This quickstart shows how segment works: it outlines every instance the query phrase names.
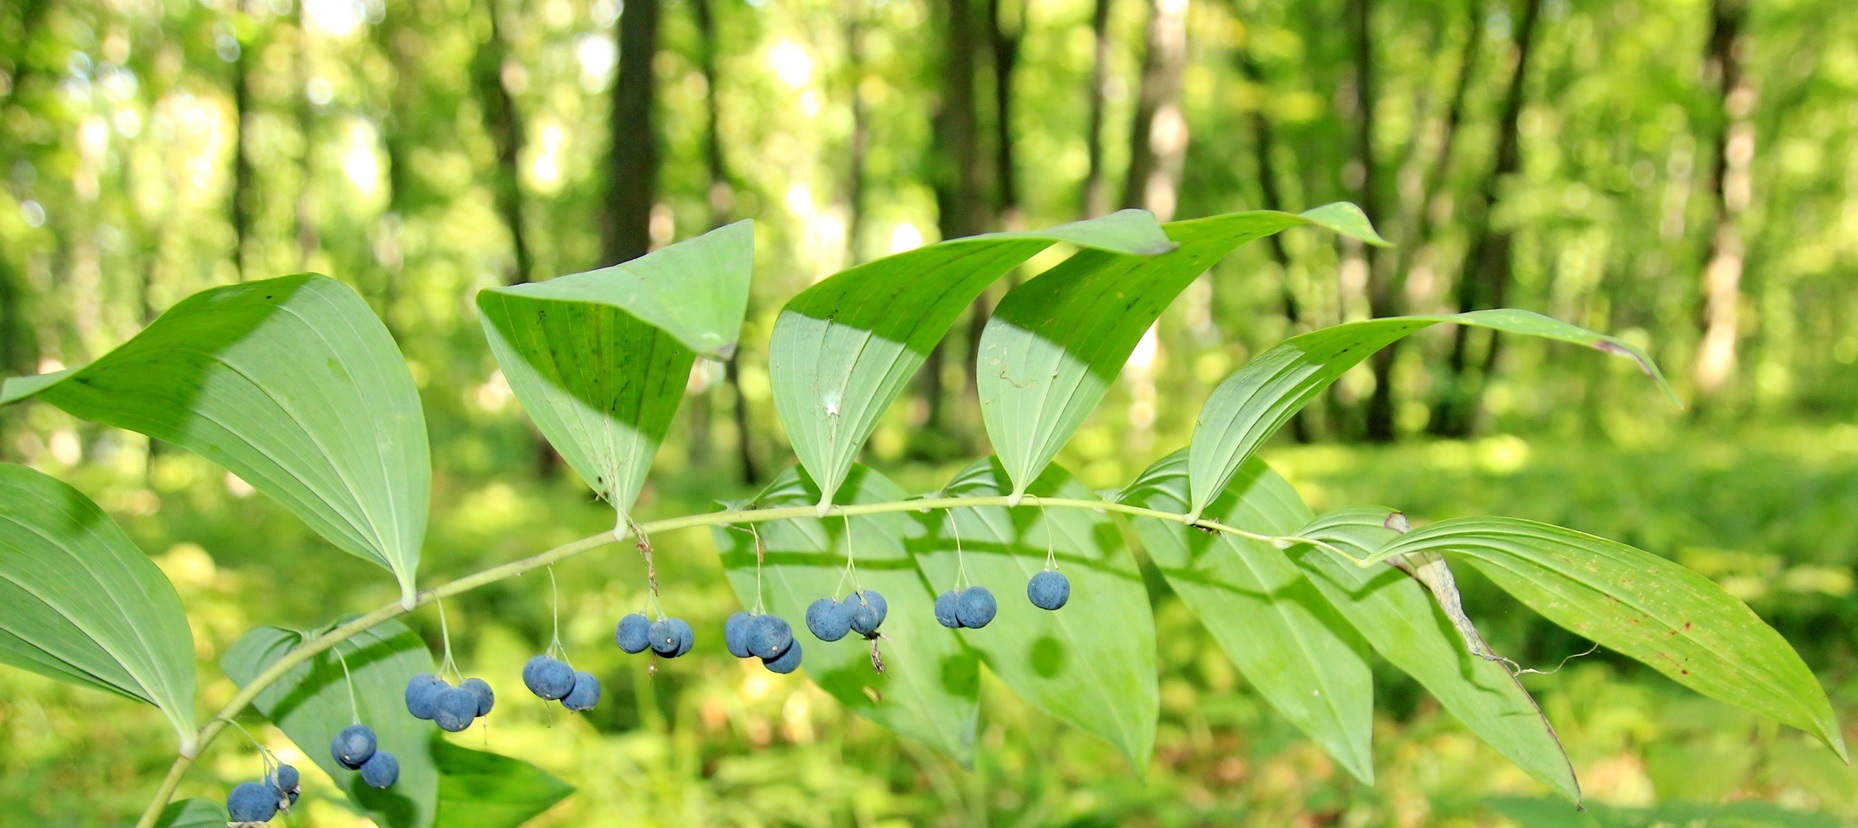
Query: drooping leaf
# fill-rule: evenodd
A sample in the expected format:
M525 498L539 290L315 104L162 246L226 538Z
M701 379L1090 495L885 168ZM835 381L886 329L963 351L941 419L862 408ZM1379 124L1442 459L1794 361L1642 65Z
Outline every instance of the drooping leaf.
M1789 643L1741 602L1708 578L1663 558L1622 543L1547 524L1514 518L1471 517L1445 520L1403 535L1376 550L1369 560L1433 551L1449 553L1470 563L1500 587L1552 621L1607 648L1630 656L1700 693L1761 713L1818 737L1843 758L1848 754L1826 693Z
M196 451L282 503L335 546L393 571L406 599L411 596L428 514L430 466L426 427L413 379L385 326L354 291L322 275L304 274L205 290L179 303L131 340L89 365L53 374L10 379L0 386L0 405L35 396L81 418L143 433Z
M985 628L956 633L1009 688L1032 705L1119 748L1136 768L1146 768L1153 745L1158 711L1155 634L1147 589L1122 534L1107 514L1077 509L1039 509L1035 497L1091 499L1092 493L1061 468L1051 466L1029 491L1034 495L1017 508L981 507L913 514L909 550L936 593L955 587L958 571L965 569L969 582L990 588L999 604L998 617ZM1005 494L1008 482L998 461L990 458L973 463L943 490L947 496L995 497ZM1048 550L1071 585L1071 604L1053 612L1032 605L1025 591L1031 576L1046 569Z
M1136 255L1097 249L1085 250L1008 293L989 320L982 337L976 381L987 432L1013 484L1011 494L1022 494L1097 406L1145 332L1181 291L1239 245L1296 226L1319 226L1372 243L1382 242L1356 206L1339 202L1298 214L1270 211L1243 212L1167 224L1162 228L1179 247L1159 255Z
M295 667L257 696L252 706L300 747L306 755L328 774L352 803L385 828L426 828L433 824L440 777L431 752L436 730L431 723L413 718L404 708L404 687L413 676L434 671L433 660L422 639L401 623L390 619L347 640ZM400 778L391 788L377 790L363 783L359 773L337 765L328 748L334 736L358 719L376 732L380 748L391 752L400 763ZM222 670L242 688L306 639L305 634L273 627L257 627L238 640L221 659ZM353 676L355 708L352 709L342 661Z
M994 281L1057 241L1128 254L1158 254L1174 247L1150 213L1126 209L1112 215L1033 232L992 234L951 240L869 262L826 279L792 298L778 318L770 342L769 364L775 405L800 461L820 483L826 503L838 489L864 443L888 407L964 309Z
M512 390L547 439L584 481L624 515L630 511L680 401L697 355L722 356L734 349L746 306L753 255L753 223L744 220L620 265L550 280L481 291L477 299L486 336Z
M1527 311L1499 308L1459 314L1381 318L1341 324L1295 336L1253 358L1213 390L1198 419L1190 448L1191 516L1198 517L1227 480L1261 444L1311 400L1343 374L1381 348L1409 334L1440 323L1450 322L1584 345L1634 359L1668 394L1670 388L1647 353L1625 342Z
M806 518L763 523L758 527L764 553L760 582L764 609L789 621L803 650L802 672L852 710L898 733L918 740L966 764L971 763L978 702L979 664L952 632L933 619L933 595L904 548L908 518L892 513L849 518ZM838 642L824 642L807 633L804 618L807 607L818 598L841 598L858 587L877 591L888 601L888 614L880 629L884 674L873 671L871 644L854 632ZM756 543L750 533L717 526L712 533L731 585L747 607L756 607ZM907 496L896 484L864 466L854 466L835 502L843 504L898 501ZM799 506L819 503L819 488L797 466L783 473L753 501L757 507ZM856 551L857 578L845 577L847 549Z
M1209 534L1172 519L1133 517L1131 523L1153 562L1182 601L1195 613L1245 677L1273 707L1363 782L1373 783L1371 744L1373 690L1366 643L1285 554L1271 544L1228 534ZM1273 537L1292 534L1314 517L1293 488L1260 461L1241 468L1207 512L1222 524ZM1121 502L1174 513L1184 510L1187 500L1186 454L1183 449L1152 465L1118 497Z
M516 758L464 748L438 738L433 744L433 755L440 775L436 824L451 828L517 828L555 805L574 791L573 787L530 763Z
M195 735L194 695L196 683L192 636L180 598L167 578L106 514L82 493L56 479L21 465L0 464L0 662L75 684L100 689L152 704L161 710L177 732L184 750L191 750Z
M1314 546L1298 545L1288 553L1328 601L1347 618L1380 655L1424 686L1442 705L1489 745L1559 794L1578 804L1582 797L1574 772L1556 733L1527 692L1502 664L1472 655L1456 627L1421 584L1391 566L1362 568ZM1398 534L1386 524L1392 512L1384 508L1357 507L1324 514L1296 534L1336 545L1360 559Z
M203 798L192 798L171 802L157 819L156 828L225 828L229 821L225 807L214 801Z

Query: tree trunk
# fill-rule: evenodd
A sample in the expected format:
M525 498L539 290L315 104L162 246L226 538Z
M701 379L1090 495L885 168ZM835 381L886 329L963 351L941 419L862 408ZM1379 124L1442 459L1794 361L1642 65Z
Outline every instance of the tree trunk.
M1704 402L1718 395L1736 374L1741 280L1745 261L1745 247L1738 223L1750 200L1752 182L1750 173L1755 147L1755 129L1751 119L1756 93L1743 65L1748 48L1745 27L1748 11L1746 0L1712 0L1711 9L1712 26L1707 45L1704 65L1705 79L1720 91L1720 123L1714 138L1715 159L1709 181L1714 217L1702 287L1703 304L1701 338L1692 373L1700 410Z
M1360 166L1359 205L1372 222L1384 226L1387 217L1382 196L1381 167L1376 153L1378 118L1378 77L1374 64L1373 7L1371 0L1350 0L1346 9L1352 36L1355 103L1355 143L1356 161ZM1391 345L1370 356L1370 368L1375 381L1364 412L1364 437L1371 442L1391 442L1397 438L1393 375L1396 351ZM1398 295L1394 292L1385 256L1379 248L1359 246L1367 267L1366 291L1370 317L1398 316L1400 304Z
M311 101L303 91L313 76L310 34L303 18L302 2L294 5L294 24L296 40L295 68L297 91L294 113L302 144L298 159L298 190L294 208L299 268L306 271L311 268L312 258L320 245L314 211L314 178L315 116Z
M1108 27L1111 9L1111 0L1094 0L1092 21L1094 56L1091 73L1088 104L1087 151L1088 168L1082 187L1082 204L1085 217L1094 217L1109 212L1109 203L1105 181L1103 151L1103 126L1106 104L1110 46Z
M232 260L239 282L247 279L249 262L247 249L252 233L252 214L255 204L253 190L255 176L248 149L253 119L250 76L255 62L256 43L236 38L238 52L233 64L232 88L234 109L233 172L230 205L230 221L234 234ZM238 16L243 24L249 16L242 2L239 7Z
M1512 232L1494 227L1491 217L1499 199L1501 184L1520 169L1519 124L1534 36L1542 0L1525 0L1522 16L1514 32L1514 68L1503 99L1498 126L1498 138L1493 166L1483 185L1480 205L1466 205L1470 219L1470 240L1457 285L1458 312L1501 306L1505 302L1510 278ZM1427 431L1441 437L1468 437L1474 430L1482 393L1499 357L1501 341L1493 331L1475 331L1465 326L1457 326L1448 363L1448 379L1433 406ZM1486 344L1476 372L1472 372L1471 341L1475 336Z
M935 131L942 149L935 173L940 235L945 239L974 235L987 229L985 177L989 168L983 160L976 91L977 37L976 15L972 0L942 0L945 12L944 91L936 116ZM937 433L947 427L944 382L948 347L946 339L932 350L921 374L920 392L926 405L926 430ZM984 315L986 311L986 296L977 299L970 313Z
M994 198L993 212L1003 230L1017 229L1019 222L1020 200L1017 177L1013 127L1014 75L1017 66L1026 8L1023 0L988 0L991 23L991 52L994 75Z
M1129 164L1123 191L1123 206L1148 209L1164 222L1171 219L1175 211L1188 140L1188 129L1179 99L1186 58L1188 0L1152 0L1135 118L1132 127Z
M654 92L653 63L656 50L659 9L659 0L628 0L616 28L619 53L610 124L611 146L604 203L606 216L602 224L603 264L625 262L649 252L651 213L655 201L658 164L654 118Z
M482 0L481 7L488 23L488 32L473 57L471 68L474 89L482 114L484 126L492 142L496 161L492 181L495 208L510 237L513 257L512 271L506 275L506 283L513 284L529 282L534 276L532 255L525 224L519 165L526 137L522 116L511 93L503 80L503 69L507 59L507 47L501 28L496 0Z
M860 262L864 231L864 204L867 185L866 161L869 141L868 111L863 96L864 64L864 28L861 0L848 0L845 30L848 69L851 81L849 92L852 119L847 176L847 265L855 265Z
M1255 173L1259 184L1262 209L1282 211L1285 207L1279 186L1275 161L1276 141L1275 128L1261 103L1249 113L1256 162ZM1293 335L1302 331L1302 307L1290 278L1290 258L1279 233L1266 237L1267 248L1281 275L1279 294L1282 311L1289 331ZM1247 49L1240 49L1236 55L1239 71L1248 83L1260 90L1266 87L1262 69ZM1289 425L1292 438L1299 443L1310 443L1313 439L1310 410L1306 408L1294 414ZM1255 97L1261 102L1268 97L1260 94Z

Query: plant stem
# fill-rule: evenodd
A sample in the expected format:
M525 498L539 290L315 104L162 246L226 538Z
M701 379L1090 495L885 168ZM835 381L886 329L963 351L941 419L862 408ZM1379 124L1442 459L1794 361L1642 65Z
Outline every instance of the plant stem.
M673 530L731 524L751 524L780 520L823 517L815 505L702 513L644 523L630 529L623 527L585 537L531 556L495 566L417 593L410 605L399 599L301 644L260 673L201 727L191 750L180 751L163 782L136 825L140 828L153 828L190 766L231 720L292 669L341 642L418 607L518 575L623 540L635 533L642 536ZM830 506L824 516L855 516L941 509L1022 506L1084 509L1165 520L1284 547L1304 542L1355 562L1356 559L1327 543L1311 538L1266 535L1176 513L1101 500L1032 497L1016 503L1017 498L1007 496L926 498L902 501Z

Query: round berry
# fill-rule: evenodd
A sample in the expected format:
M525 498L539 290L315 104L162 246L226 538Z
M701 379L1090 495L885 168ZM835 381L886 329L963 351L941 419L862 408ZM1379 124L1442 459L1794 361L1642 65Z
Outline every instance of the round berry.
M726 619L724 630L724 637L727 650L733 655L739 658L747 658L752 655L749 649L748 636L749 620L755 617L746 612L736 612Z
M791 640L785 651L775 658L763 660L764 665L772 672L779 674L790 674L800 666L802 658L802 648L799 640Z
M398 779L400 768L399 763L393 755L386 751L377 751L360 769L360 774L363 781L371 787L382 789L392 786Z
M864 590L849 594L843 603L850 616L850 628L864 636L873 636L887 615L887 603L881 594L874 590Z
M1056 571L1047 571L1038 572L1030 579L1027 589L1028 598L1032 604L1044 610L1055 611L1065 606L1070 595L1070 585L1066 576Z
M934 605L934 612L936 620L943 626L951 628L957 628L961 626L958 616L959 594L954 590L950 590L938 595Z
M575 681L573 689L561 702L567 710L584 711L592 709L599 700L601 693L601 686L597 678L585 671L575 673Z
M981 586L972 586L961 592L957 605L957 617L962 626L974 629L982 628L994 619L997 612L997 601L989 590Z
M299 790L300 786L300 772L294 767L288 764L280 764L273 772L269 781L279 790L287 793Z
M448 683L430 673L418 675L409 680L404 693L405 703L410 714L419 719L428 720L433 719L433 704L437 693L449 687Z
M471 727L480 703L477 695L463 686L441 690L435 702L435 713L433 720L441 729L450 732L459 732Z
M495 694L489 684L480 678L470 678L461 683L460 688L472 692L477 698L477 703L476 717L486 716L494 708Z
M637 654L650 647L652 638L650 634L651 622L642 614L635 613L623 616L616 627L615 640L621 650L629 654Z
M378 744L376 734L365 725L355 724L344 729L334 739L331 746L331 754L340 765L351 770L359 768L375 753Z
M791 626L788 622L774 615L752 616L747 632L749 652L754 656L766 659L779 658L794 642Z
M811 633L821 641L832 642L842 639L850 630L850 613L844 605L830 598L822 598L813 602L808 608L805 618L806 625Z
M694 633L688 623L679 618L667 618L653 623L651 627L651 647L660 657L675 658L686 654L694 644Z
M260 782L246 782L238 785L230 793L227 801L228 815L233 823L266 823L277 814L280 799L275 788Z
M529 660L522 671L522 677L527 688L535 695L545 700L557 700L563 698L572 690L574 678L573 670L566 663L547 655L538 655Z

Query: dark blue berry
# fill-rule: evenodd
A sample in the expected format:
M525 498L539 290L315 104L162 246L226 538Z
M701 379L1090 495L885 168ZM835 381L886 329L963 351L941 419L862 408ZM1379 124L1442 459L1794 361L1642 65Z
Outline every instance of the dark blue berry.
M463 687L454 687L440 691L435 702L435 712L433 720L442 730L449 732L459 732L469 728L475 718L479 703L477 695L470 690Z
M276 789L262 782L246 782L238 785L230 793L227 802L229 818L235 823L267 823L278 811L280 798Z
M675 658L686 654L694 644L694 633L688 623L679 618L667 618L653 623L651 627L651 645L654 652L664 658Z
M448 688L448 683L432 674L420 674L409 680L404 693L405 703L410 714L419 719L428 720L433 719L433 703L438 692Z
M822 598L815 601L809 606L805 617L806 625L813 635L823 641L832 642L842 639L850 630L850 613L844 605L830 598Z
M650 631L651 623L644 615L635 613L623 616L616 627L615 640L620 649L629 654L636 654L642 652L652 645Z
M572 691L561 700L564 707L574 711L584 711L592 709L599 700L601 693L601 686L597 678L584 671L575 673L575 682Z
M296 792L300 786L300 771L289 764L280 764L273 772L270 780L277 789L284 792Z
M972 586L961 592L957 606L957 617L962 626L974 629L982 628L994 619L997 612L997 601L989 590L981 586Z
M1066 576L1058 572L1049 570L1037 573L1030 579L1027 589L1028 597L1032 604L1042 609L1053 611L1060 609L1067 603L1070 595L1070 585Z
M753 654L749 651L748 638L749 620L754 617L746 612L737 612L728 617L725 623L724 634L726 648L733 655L739 658L748 658Z
M378 744L376 736L372 730L365 725L355 724L344 729L333 740L331 747L332 756L340 765L351 770L359 768L375 753Z
M865 636L873 636L887 615L887 603L883 596L873 589L850 593L842 603L849 612L851 629Z
M934 612L936 620L943 626L951 628L957 628L961 626L958 615L959 594L954 590L949 590L938 596L934 605Z
M802 658L802 648L799 640L791 640L785 651L775 658L763 660L764 665L772 672L779 674L791 673L800 666Z
M477 699L476 717L486 716L494 708L495 694L489 684L480 678L471 678L465 680L459 687L473 693Z
M779 658L794 642L790 623L774 615L761 615L752 617L748 629L748 649L752 655L765 659Z
M527 688L535 695L545 700L557 700L563 698L572 690L574 678L573 670L566 663L547 655L538 655L529 660L522 671L522 677Z
M370 786L379 789L390 787L397 781L400 769L397 759L388 751L377 751L360 769L360 774L363 781Z

